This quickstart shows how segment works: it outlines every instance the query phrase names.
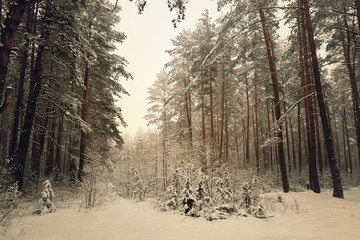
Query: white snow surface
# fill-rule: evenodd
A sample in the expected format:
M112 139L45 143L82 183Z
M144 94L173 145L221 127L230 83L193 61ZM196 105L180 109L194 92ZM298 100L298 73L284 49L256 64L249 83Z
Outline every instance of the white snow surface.
M0 235L0 239L10 240L68 240L72 239L81 240L192 240L200 240L257 239L304 239L345 240L360 239L360 188L353 188L344 192L346 200L333 198L330 191L326 191L320 194L316 194L309 191L307 192L281 194L285 202L298 202L301 213L290 212L280 213L266 220L249 217L232 217L228 219L209 222L201 218L192 218L168 212L163 213L154 209L151 201L137 202L121 199L109 203L104 207L86 214L77 208L64 210L60 209L54 213L41 216L33 215L14 219L8 232L5 236ZM280 193L272 193L276 196Z

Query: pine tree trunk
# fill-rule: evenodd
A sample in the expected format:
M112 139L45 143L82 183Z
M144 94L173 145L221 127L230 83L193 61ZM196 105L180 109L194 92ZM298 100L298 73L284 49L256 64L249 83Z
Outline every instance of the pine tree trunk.
M256 166L258 176L260 172L260 167L259 148L259 139L258 120L258 102L257 83L257 72L255 67L254 78L254 103L255 121L255 150Z
M5 113L1 115L1 133L0 137L1 151L0 149L1 154L0 156L2 160L7 158L7 146L8 140L7 142L8 136L8 130L7 126L8 118L8 114L6 111Z
M229 128L228 124L228 120L229 116L228 111L228 101L225 101L225 147L224 145L225 149L225 163L228 163L229 157L229 141L228 126Z
M166 144L167 140L167 118L165 110L164 109L163 116L163 142L162 140L163 144L163 187L165 193L167 186L167 148Z
M287 153L288 167L289 179L291 176L291 162L290 153L290 149L289 134L288 123L287 116L284 120L285 124L286 138ZM284 114L286 114L286 102L283 103L284 109Z
M315 120L316 138L316 146L318 154L319 170L319 172L320 176L323 172L323 163L321 147L320 134L319 127L320 129L318 118L317 109L316 111L317 107L316 101L314 101L314 110Z
M214 122L213 103L213 88L212 83L213 85L212 72L211 66L210 64L208 68L209 80L209 85L210 105L210 138L211 152L210 156L211 166L211 176L215 175L214 174L215 162L215 145L214 126ZM210 33L209 24L207 21L207 43L210 53Z
M266 46L270 73L271 73L272 84L274 96L275 115L279 130L277 132L277 136L279 140L278 145L278 150L277 152L279 156L279 162L280 166L283 189L284 192L289 192L289 186L287 174L286 169L285 159L283 145L283 139L281 123L280 124L281 112L279 98L278 84L277 77L277 73L275 63L275 57L273 54L274 50L271 47L271 41L270 36L267 29L265 20L265 16L262 9L259 7L259 12L261 20L262 29Z
M65 117L61 116L58 124L57 137L57 144L55 156L55 160L56 166L58 169L59 173L63 173L64 169L64 162L62 158L62 149L63 145L62 141L63 137L63 130L64 118Z
M345 172L348 173L348 162L347 158L346 143L346 138L345 127L346 129L344 114L342 114L342 128L343 144L343 148L344 160L344 164Z
M267 115L267 127L268 131L267 138L270 139L272 138L271 129L270 115L269 104L268 102L269 100L266 101ZM273 168L273 157L272 144L270 144L269 147L269 161L268 163L271 169Z
M319 109L322 123L324 136L328 157L330 167L333 181L333 185L334 189L333 193L333 197L340 198L344 198L342 184L339 170L337 166L335 154L331 128L329 124L329 120L327 115L325 103L323 95L317 56L316 49L312 27L309 5L308 4L308 0L302 0L304 8L305 14L308 37L311 55L313 67L313 71L316 90L317 94L318 104Z
M45 165L45 176L48 177L53 173L54 169L54 149L55 149L54 145L55 133L56 127L54 119L52 119L49 121L48 132L48 136L46 156Z
M295 143L294 132L293 128L292 121L291 117L289 117L289 123L291 139L292 147L291 146L292 150L292 159L293 171L295 171L296 167L296 158Z
M223 148L224 129L225 111L225 78L224 55L222 58L222 88L221 107L221 126L220 135L219 154L219 159L221 160L223 156L223 152L224 146Z
M236 161L238 164L239 167L240 165L240 151L238 135L237 126L236 122L237 124L236 118L234 118L234 136L236 151Z
M250 151L249 147L250 131L250 111L249 96L248 81L247 74L245 74L246 95L247 116L246 129L246 135L245 152L245 162L248 166L250 163Z
M20 115L21 109L23 103L24 85L28 56L28 49L30 45L30 41L27 37L25 42L24 47L21 66L20 71L20 75L18 84L17 97L15 106L12 131L11 136L10 148L9 153L9 159L13 159L15 157L15 153L18 139L18 131L20 119ZM27 16L26 29L27 33L30 33L31 31L32 18L34 17L34 9L31 7L28 8Z
M338 133L338 129L336 123L336 117L337 116L333 115L334 128L335 132L335 139L336 143L335 141L336 147L337 159L339 159L339 167L341 170L341 165L340 150L339 142ZM325 162L326 164L326 161Z
M192 151L193 144L192 123L192 106L191 93L190 89L191 81L189 67L188 63L187 62L188 74L188 88L189 86L188 95L188 130L190 143L191 151Z
M206 138L205 119L205 112L204 93L204 87L202 83L201 88L201 109L202 115L201 113L202 121L202 150L201 152L202 170L206 175L208 172L206 160Z
M301 135L302 131L301 126L301 114L300 103L298 103L298 123L297 121L298 125L298 162L299 170L299 174L301 174L302 168L302 142Z
M305 17L302 13L301 18L300 29L302 38L302 42L300 44L301 49L300 51L303 55L304 64L303 62L304 77L301 79L305 81L302 85L303 87L303 92L305 99L305 111L307 131L308 160L309 166L309 178L310 188L316 193L320 193L320 188L318 179L316 159L316 138L315 134L314 113L314 107L313 99L312 95L313 93L311 85L312 83L311 79L309 62L309 57L307 47L306 34L305 21Z
M34 70L32 76L30 85L33 85L34 87L32 91L30 91L27 103L26 112L24 123L21 134L19 142L19 146L17 149L13 169L13 173L16 181L18 182L19 188L21 191L23 184L23 180L25 168L25 165L31 132L37 104L37 99L39 95L42 83L42 69L43 71L42 63L42 59L45 47L45 43L49 35L48 30L43 30L42 37L43 43L39 45L36 58Z
M4 23L5 27L1 32L0 60L0 96L2 96L5 84L5 80L7 73L7 69L9 61L11 51L15 37L15 36L25 12L26 5L24 0L17 0L10 4L9 5L9 9Z
M213 176L214 175L215 161L214 153L215 149L215 144L214 129L213 102L213 96L212 77L212 73L211 66L209 66L209 82L210 100L210 140L211 152L210 156L211 164L211 176Z
M347 116L346 111L344 97L343 100L343 105L344 103L343 112L344 124L346 140L347 149L348 153L349 165L350 174L352 174L352 160L350 144L348 131Z
M38 180L43 176L46 175L46 159L45 162L45 166L41 167L41 161L45 145L45 141L47 132L47 128L49 120L49 108L47 108L46 113L45 120L43 125L41 129L40 128L40 132L37 137L38 139L39 137L39 146L34 146L34 149L32 150L37 149L33 152L37 153L35 155L36 158L33 158L33 169L35 173ZM40 172L42 171L39 170L44 169L45 171Z
M359 94L355 72L355 65L351 60L351 42L348 23L347 20L347 15L345 7L344 10L344 23L346 31L346 38L343 31L340 32L343 48L345 60L348 71L350 81L352 97L355 128L357 144L358 155L359 165L360 163L360 107ZM356 4L358 4L359 0L356 0Z
M84 171L85 154L86 142L86 133L81 127L80 144L80 153L79 162L78 177L77 175L78 180L82 182L83 181ZM81 118L83 122L86 122L87 115L88 101L87 99L89 82L89 67L90 66L86 65L84 79L84 84L82 110Z

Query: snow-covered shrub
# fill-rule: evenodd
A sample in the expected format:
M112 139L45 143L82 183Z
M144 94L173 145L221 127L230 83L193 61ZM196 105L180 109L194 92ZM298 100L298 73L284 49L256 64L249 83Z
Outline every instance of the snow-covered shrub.
M192 214L197 214L193 211L190 211L195 207L197 200L196 196L192 188L191 183L189 178L188 178L185 184L185 186L183 190L180 195L180 197L182 205L181 212L191 215Z
M242 193L242 200L240 204L240 207L243 208L248 209L251 207L257 206L257 205L259 202L259 192L257 184L258 178L256 177L254 177L251 183L245 182L242 187L243 192Z
M164 203L163 203L159 206L160 210L165 211L172 210L176 210L178 206L178 196L173 186L169 186L164 194L163 199L164 197Z
M214 195L215 201L219 204L225 204L234 202L234 198L232 190L231 190L229 181L227 175L227 173L225 173L223 179L216 177L212 179L213 184L211 185L215 186L215 197Z
M256 176L255 176L252 181L251 183L245 182L242 187L243 191L242 196L242 200L239 207L245 210L245 214L249 214L254 216L258 218L267 218L264 208L262 206L260 201L261 199L259 195L258 177Z
M213 211L207 213L203 216L209 221L220 220L223 220L228 218L231 216L228 213L217 210L213 210Z
M187 173L183 168L179 167L175 170L175 172L171 180L170 181L170 185L171 183L173 187L177 194L178 196L181 192L185 181L186 181L187 177Z
M204 185L204 180L200 180L198 187L196 191L196 195L197 199L198 199L197 204L200 210L205 210L211 207L213 203L212 199L209 195Z
M12 185L11 185L6 189L8 190L2 191L0 193L0 222L2 222L18 205L20 200L21 192L18 191L18 184L16 183Z
M47 213L51 213L56 211L56 209L52 201L55 195L52 189L50 181L48 179L43 182L42 187L43 188L41 193L40 206L41 204L40 209L36 212L41 215Z
M132 192L132 197L137 200L142 201L145 199L144 187L139 173L136 169L132 168L130 169L132 176L132 180L131 184Z

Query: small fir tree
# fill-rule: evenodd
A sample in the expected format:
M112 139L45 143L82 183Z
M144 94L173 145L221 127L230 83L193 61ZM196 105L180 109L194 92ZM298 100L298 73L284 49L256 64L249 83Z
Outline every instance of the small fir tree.
M40 198L41 203L41 207L38 212L40 215L42 214L55 212L57 210L52 202L55 195L52 189L50 181L48 179L42 184L43 188L43 189L41 193L41 200Z
M132 177L132 192L133 198L139 200L139 201L143 201L145 199L145 195L143 183L139 173L136 169L132 168L131 167L131 172L133 176Z
M164 199L165 203L159 207L163 210L166 211L171 209L172 210L176 210L179 204L178 203L178 194L177 194L175 189L173 186L169 186L164 194Z
M180 210L186 214L187 214L192 210L195 205L197 201L197 199L191 185L190 179L188 177L183 190L180 197L181 199L182 205L182 209Z
M16 209L19 203L20 199L21 193L18 189L18 185L19 184L15 183L14 184L9 186L6 191L1 191L0 194L0 200L1 198L0 205L0 223L15 209Z

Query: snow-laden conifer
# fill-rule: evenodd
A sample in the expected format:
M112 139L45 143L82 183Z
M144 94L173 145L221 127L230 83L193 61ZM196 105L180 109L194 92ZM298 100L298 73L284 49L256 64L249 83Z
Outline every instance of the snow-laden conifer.
M139 200L139 201L143 201L145 199L145 195L143 183L139 173L136 169L132 168L131 167L132 179L132 184L131 182L132 190L132 194L133 198Z
M47 213L51 213L56 211L56 209L52 201L55 195L52 189L50 181L48 179L44 181L42 185L43 189L41 193L41 198L40 200L41 204L40 208L37 212L41 215Z

